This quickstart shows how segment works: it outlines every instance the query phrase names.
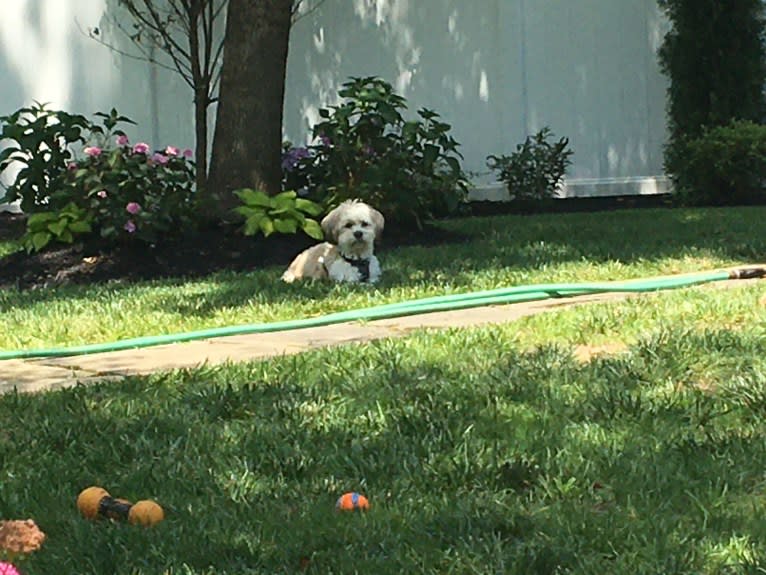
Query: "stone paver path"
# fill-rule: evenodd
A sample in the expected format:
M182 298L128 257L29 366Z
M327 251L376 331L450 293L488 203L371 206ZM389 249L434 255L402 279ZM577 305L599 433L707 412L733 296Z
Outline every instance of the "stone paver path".
M625 293L600 294L424 314L367 322L353 322L291 331L233 336L139 349L61 358L0 361L0 393L11 391L32 392L112 379L118 380L125 376L233 362L242 362L298 353L316 348L402 336L414 330L427 328L436 329L477 326L509 322L527 316L567 307L594 302L617 301L638 295ZM750 284L760 280L732 280L712 283L693 289L725 288Z

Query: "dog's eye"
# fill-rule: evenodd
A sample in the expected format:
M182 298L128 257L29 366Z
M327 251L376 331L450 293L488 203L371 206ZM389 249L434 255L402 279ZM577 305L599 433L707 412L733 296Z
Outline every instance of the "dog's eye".
M369 227L369 222L363 221L361 223L362 228L363 227Z
M347 222L344 227L349 229L353 227L353 222Z

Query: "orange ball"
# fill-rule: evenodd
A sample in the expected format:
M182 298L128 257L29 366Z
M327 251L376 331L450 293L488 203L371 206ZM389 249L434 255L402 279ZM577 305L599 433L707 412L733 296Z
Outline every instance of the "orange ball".
M160 522L164 519L164 511L162 507L154 501L147 500L143 500L135 503L131 508L128 515L128 521L132 524L136 524L146 526L151 526Z
M336 503L336 509L342 511L354 511L358 510L365 511L369 509L370 505L368 500L365 496L355 492L347 492L338 499Z
M109 493L104 489L100 487L93 486L87 488L80 493L77 499L77 507L83 516L89 519L96 519L99 514L99 507L101 500L105 497L109 497Z

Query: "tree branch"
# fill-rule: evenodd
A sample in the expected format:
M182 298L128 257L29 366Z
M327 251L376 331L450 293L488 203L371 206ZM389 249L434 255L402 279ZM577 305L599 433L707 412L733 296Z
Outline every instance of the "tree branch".
M75 22L79 32L95 41L99 44L120 55L134 60L146 62L156 65L161 68L180 74L188 84L189 83L185 75L180 73L176 67L167 65L152 57L150 53L145 52L142 46L137 43L131 38L129 34L117 21L112 21L121 31L127 35L130 40L134 43L141 53L141 55L132 54L113 45L100 38L98 33L92 29L86 31L75 17Z
M301 6L305 0L294 0L294 2L291 11L291 24L294 24L301 19L317 11L326 0L316 0L313 6L307 9L303 14L298 14Z

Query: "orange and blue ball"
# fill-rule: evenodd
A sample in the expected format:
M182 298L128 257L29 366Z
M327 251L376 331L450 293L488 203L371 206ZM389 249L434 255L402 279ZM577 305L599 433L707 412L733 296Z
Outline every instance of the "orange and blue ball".
M336 503L336 509L340 511L358 511L356 510L364 511L368 510L370 506L368 499L363 495L356 492L347 492L338 499Z

